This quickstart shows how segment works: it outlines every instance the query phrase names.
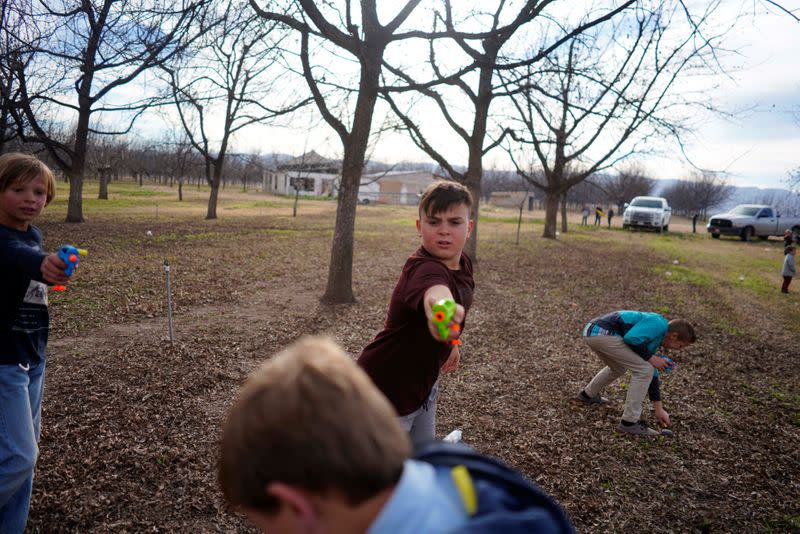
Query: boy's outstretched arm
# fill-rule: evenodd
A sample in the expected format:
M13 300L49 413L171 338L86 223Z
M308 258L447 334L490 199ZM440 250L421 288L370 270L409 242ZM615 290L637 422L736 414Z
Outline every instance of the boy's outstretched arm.
M445 341L458 339L460 335L460 331L456 331L451 328L448 340L443 340L440 338L438 328L433 320L433 315L432 306L437 302L443 299L453 299L453 295L448 287L444 285L435 285L427 289L424 295L423 302L423 306L431 335L436 339L444 342ZM451 323L460 325L464 321L465 311L462 305L456 303L456 310Z

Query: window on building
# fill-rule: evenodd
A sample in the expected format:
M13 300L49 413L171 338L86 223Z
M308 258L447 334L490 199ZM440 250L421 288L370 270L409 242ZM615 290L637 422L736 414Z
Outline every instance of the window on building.
M295 177L290 179L290 184L293 189L301 191L312 192L314 191L314 180L311 178L303 178Z

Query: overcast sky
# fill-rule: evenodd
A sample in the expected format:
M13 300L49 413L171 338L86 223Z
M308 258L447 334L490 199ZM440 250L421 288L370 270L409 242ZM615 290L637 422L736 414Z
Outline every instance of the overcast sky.
M715 99L718 105L738 111L732 119L726 120L711 116L697 131L697 139L688 152L698 166L729 171L731 180L736 184L766 187L784 187L788 171L800 167L800 24L789 15L775 15L758 18L754 24L742 25L734 36L734 41L741 47L743 68L732 80L724 81ZM665 165L661 177L670 177L671 172Z
M768 187L786 187L789 170L800 168L800 23L788 14L775 12L741 22L728 37L728 47L738 50L738 54L729 55L725 61L731 77L707 80L712 100L713 106L734 112L728 118L712 115L696 117L695 132L686 145L686 154L698 168L725 172L734 185ZM316 120L299 118L293 120L296 128L253 127L237 138L235 149L241 151L281 152L296 155L311 149L333 158L341 157L341 142L315 112ZM372 159L387 162L406 160L429 161L428 157L403 136L382 136L371 155ZM667 156L643 160L646 169L656 178L686 178L692 170L676 147L666 147ZM510 167L501 155L489 153L484 161L484 167ZM458 164L458 158L467 159L464 151L458 146L453 161ZM446 138L448 128L443 128L441 140ZM380 121L380 112L376 111L376 121Z

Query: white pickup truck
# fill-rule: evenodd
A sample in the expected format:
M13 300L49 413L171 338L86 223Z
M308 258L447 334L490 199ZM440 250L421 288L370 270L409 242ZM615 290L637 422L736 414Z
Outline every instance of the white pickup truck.
M642 227L653 228L659 230L668 231L672 210L665 198L661 197L639 196L633 198L630 203L625 205L622 224L623 228L634 227Z
M772 206L764 205L747 204L738 206L725 213L713 215L710 219L706 229L714 239L718 238L722 235L737 235L741 240L746 241L755 236L765 240L770 236L783 236L785 229L791 229L796 235L800 234L800 218L782 217Z

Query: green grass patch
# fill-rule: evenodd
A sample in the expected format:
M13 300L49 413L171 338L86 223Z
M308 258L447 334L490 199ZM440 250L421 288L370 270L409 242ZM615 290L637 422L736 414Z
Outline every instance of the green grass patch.
M132 197L174 197L177 201L177 190L173 192L150 190L152 189L138 188L134 188L126 184L125 186L117 186L109 187L109 196L113 196L118 195Z
M386 221L386 224L394 225L409 226L415 226L416 222L416 218L398 218L396 219L391 219Z
M184 241L199 240L212 239L224 235L220 232L204 232L192 234L180 234L173 232L168 233L161 233L147 239L146 241L152 240L154 242L159 243L163 243L177 241Z
M770 281L757 274L743 274L729 273L728 279L732 284L736 284L751 291L763 296L772 296L776 294L779 286L776 281Z
M519 218L507 216L503 217L496 217L489 215L479 215L479 222L492 223L496 223L519 224ZM522 217L522 225L537 224L544 224L544 220L539 218L530 218Z
M705 287L711 285L713 279L708 274L682 265L665 265L661 264L653 268L653 271L670 282L679 283L685 283L701 287Z
M658 305L653 307L653 310L659 314L668 315L670 314L670 307L666 305Z
M294 236L302 234L302 230L292 229L264 229L256 231L256 235L269 235L290 236Z
M289 206L289 204L278 202L264 200L266 201L259 201L239 202L227 205L223 205L223 209L228 210L253 209L280 208L285 208Z

